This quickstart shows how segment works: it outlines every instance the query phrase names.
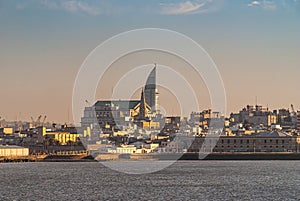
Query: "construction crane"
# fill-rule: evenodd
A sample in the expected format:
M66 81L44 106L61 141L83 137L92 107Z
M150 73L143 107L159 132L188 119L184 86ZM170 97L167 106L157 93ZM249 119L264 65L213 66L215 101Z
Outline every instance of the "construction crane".
M36 126L39 126L41 122L42 115L41 115L37 118L36 122Z
M21 133L22 129L23 129L23 126L22 121L18 121L17 126L19 132Z
M6 127L6 122L4 117L0 116L0 128L2 128Z
M35 123L33 117L31 116L32 127L35 127Z
M292 105L291 103L292 114L295 115L296 113L294 107L293 103Z
M42 122L42 126L44 126L45 121L47 117L46 115L45 115Z

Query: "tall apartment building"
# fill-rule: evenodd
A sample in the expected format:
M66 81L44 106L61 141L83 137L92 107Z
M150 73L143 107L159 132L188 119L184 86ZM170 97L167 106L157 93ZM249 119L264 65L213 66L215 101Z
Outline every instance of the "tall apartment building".
M145 92L145 98L146 102L150 107L152 112L156 112L158 108L157 107L158 97L158 93L156 85L156 66L155 66L149 75L147 79L144 92Z
M299 133L300 131L300 111L297 111L297 129Z

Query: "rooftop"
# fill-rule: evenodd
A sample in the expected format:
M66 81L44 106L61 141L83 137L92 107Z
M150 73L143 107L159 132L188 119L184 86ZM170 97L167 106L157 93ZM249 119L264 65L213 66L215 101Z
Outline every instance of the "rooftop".
M280 131L274 131L270 132L261 132L256 134L252 134L255 136L262 137L290 137L291 135L287 133Z
M108 100L106 101L98 101L93 105L97 107L105 106L109 105L110 106L114 105L117 106L117 104L120 108L127 109L133 109L136 105L140 103L140 100L111 100L113 101Z
M0 149L11 148L24 148L24 147L13 145L0 145Z

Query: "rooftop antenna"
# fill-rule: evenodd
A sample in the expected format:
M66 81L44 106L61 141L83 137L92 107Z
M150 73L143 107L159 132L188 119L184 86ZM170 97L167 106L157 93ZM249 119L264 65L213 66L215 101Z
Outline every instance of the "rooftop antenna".
M255 101L256 107L258 103L257 104L258 100L257 102L257 96L255 96Z

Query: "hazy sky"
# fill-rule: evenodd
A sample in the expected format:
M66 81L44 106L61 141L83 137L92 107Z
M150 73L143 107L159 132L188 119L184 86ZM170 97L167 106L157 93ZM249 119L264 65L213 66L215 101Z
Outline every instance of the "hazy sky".
M122 32L134 29L152 27L170 29L185 34L197 42L208 52L219 68L226 90L228 111L237 111L246 104L254 104L256 95L260 104L267 105L271 108L288 108L292 102L296 108L300 110L300 87L298 83L300 72L300 1L294 0L263 1L201 0L180 1L170 0L146 0L118 1L114 0L92 1L64 1L46 0L10 1L0 0L0 79L1 93L0 116L8 120L22 119L29 120L30 116L47 115L49 121L55 121L64 122L71 118L72 90L76 75L82 63L89 53L102 42L111 37ZM199 108L204 109L209 106L204 103Z

